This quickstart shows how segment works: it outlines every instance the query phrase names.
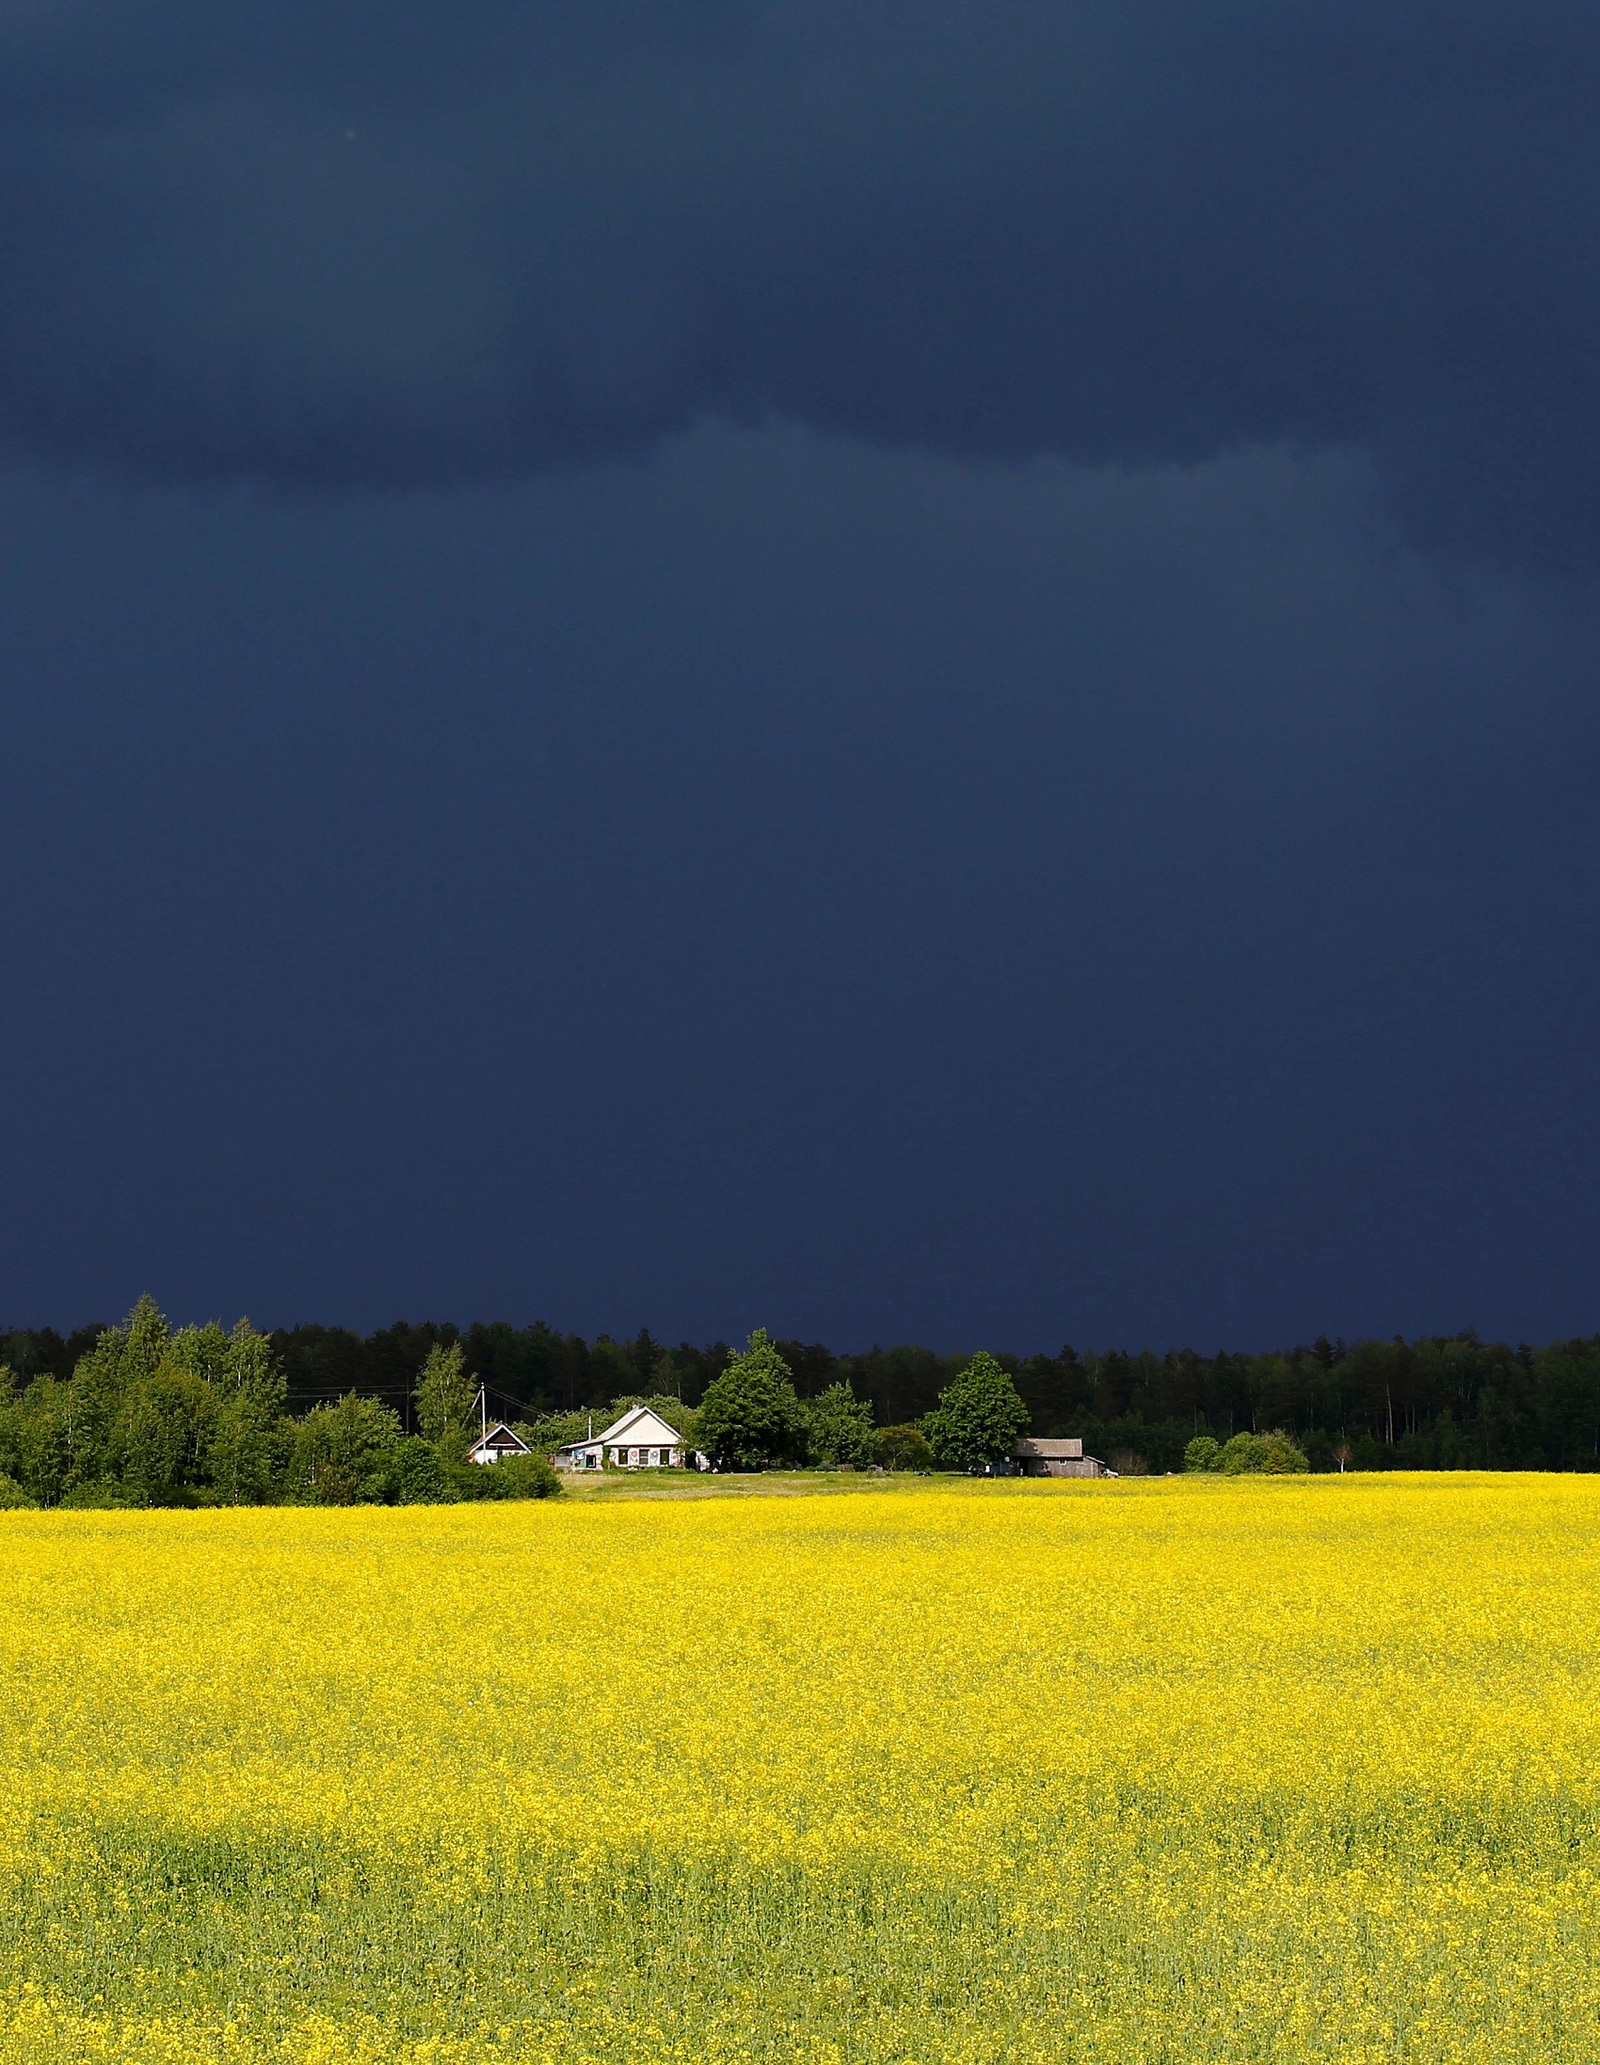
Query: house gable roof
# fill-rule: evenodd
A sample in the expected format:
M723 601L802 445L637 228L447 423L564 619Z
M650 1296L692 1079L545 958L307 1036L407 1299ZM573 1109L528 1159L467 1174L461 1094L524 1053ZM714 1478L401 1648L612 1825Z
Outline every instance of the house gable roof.
M1083 1443L1081 1438L1051 1438L1025 1437L1016 1441L1012 1454L1018 1458L1052 1459L1059 1460L1083 1458Z
M683 1446L683 1437L648 1407L640 1406L630 1409L608 1428L593 1438L596 1443L615 1444L624 1442L630 1445Z

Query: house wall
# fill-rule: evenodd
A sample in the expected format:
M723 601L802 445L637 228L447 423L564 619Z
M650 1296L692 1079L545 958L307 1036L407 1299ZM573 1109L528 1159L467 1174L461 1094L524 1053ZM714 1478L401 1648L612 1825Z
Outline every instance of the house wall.
M579 1470L601 1467L602 1459L605 1466L636 1469L683 1467L687 1459L687 1452L683 1446L657 1443L601 1443L597 1441L594 1448L575 1452L557 1459L557 1467Z

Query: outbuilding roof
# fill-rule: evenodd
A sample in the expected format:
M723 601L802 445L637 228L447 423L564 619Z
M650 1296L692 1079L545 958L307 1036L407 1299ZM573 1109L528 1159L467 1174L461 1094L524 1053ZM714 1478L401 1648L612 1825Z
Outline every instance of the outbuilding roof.
M475 1453L487 1448L508 1449L523 1453L532 1453L528 1446L511 1428L502 1423L495 1423L473 1444L470 1453Z

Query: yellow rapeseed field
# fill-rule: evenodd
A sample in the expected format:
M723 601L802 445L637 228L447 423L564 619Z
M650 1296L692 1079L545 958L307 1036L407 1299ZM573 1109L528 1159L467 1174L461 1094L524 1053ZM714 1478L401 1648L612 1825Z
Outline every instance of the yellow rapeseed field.
M833 1496L581 1501L449 1508L0 1514L0 2061L346 2061L889 2065L1288 2060L1599 2060L1600 1478L1441 1476L904 1487Z

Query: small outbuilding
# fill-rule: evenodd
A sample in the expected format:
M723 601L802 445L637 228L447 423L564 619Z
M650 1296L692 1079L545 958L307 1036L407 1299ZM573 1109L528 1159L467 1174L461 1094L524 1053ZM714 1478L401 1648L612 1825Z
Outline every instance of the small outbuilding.
M598 1470L608 1465L624 1468L701 1467L701 1458L687 1447L683 1437L648 1406L633 1407L600 1434L561 1446L552 1460L557 1468L576 1470Z
M530 1446L503 1423L495 1423L486 1430L468 1452L468 1460L475 1464L486 1465L496 1463L509 1456L532 1454Z
M1017 1474L1026 1476L1089 1477L1116 1476L1116 1472L1096 1458L1084 1455L1082 1438L1046 1438L1024 1437L1016 1442L1013 1449L1013 1459Z

